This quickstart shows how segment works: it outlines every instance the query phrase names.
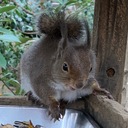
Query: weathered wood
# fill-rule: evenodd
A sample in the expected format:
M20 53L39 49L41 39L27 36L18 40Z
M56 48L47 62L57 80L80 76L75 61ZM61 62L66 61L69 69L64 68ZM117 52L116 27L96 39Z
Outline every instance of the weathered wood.
M127 39L126 57L125 57L124 80L123 80L123 89L122 89L122 94L121 94L122 96L121 96L122 97L121 103L128 110L128 39ZM128 38L128 37L127 37Z
M98 65L97 66L97 78L100 83L100 85L110 91L116 100L120 101L123 83L124 66L125 60L126 46L127 38L128 18L128 0L96 0L95 7L94 26L93 38L92 45L93 48L96 52Z
M124 107L119 104L118 102L110 100L105 97L98 95L100 96L96 96L92 95L88 97L87 97L84 99L78 100L67 105L67 108L77 109L78 110L86 110L103 128L128 128L128 112L126 111L125 111ZM0 105L8 105L25 106L35 106L32 102L27 100L27 97L16 96L14 97L5 97L1 96L0 99Z
M0 96L0 105L11 105L24 106L32 106L33 105L31 101L28 101L28 98L24 96L8 96L10 97L6 96Z
M104 98L106 97L100 96L91 96L88 98L86 98L85 107L86 109L97 122L104 128L128 128L128 113L124 108L124 107L117 102L109 99Z
M10 105L25 106L35 106L39 107L39 105L34 104L29 100L28 99L26 96L9 96L11 97L5 96L0 96L0 105ZM71 108L80 110L85 108L84 105L84 100L80 99L81 100L77 100L77 102L73 102L69 104L67 104L67 108Z

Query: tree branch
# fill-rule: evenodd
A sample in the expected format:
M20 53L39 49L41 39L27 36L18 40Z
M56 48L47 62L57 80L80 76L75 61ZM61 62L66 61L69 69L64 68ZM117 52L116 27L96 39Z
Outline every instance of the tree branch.
M12 0L14 3L16 5L21 8L22 8L23 11L31 15L36 15L32 12L31 12L28 10L22 7L14 0Z

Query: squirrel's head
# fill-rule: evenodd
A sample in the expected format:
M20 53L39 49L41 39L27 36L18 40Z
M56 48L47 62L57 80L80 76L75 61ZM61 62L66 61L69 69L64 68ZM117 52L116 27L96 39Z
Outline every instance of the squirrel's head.
M90 72L91 72L92 68L92 64L90 57L90 50L83 46L75 46L69 45L63 50L61 52L57 59L56 59L52 69L52 74L53 78L56 82L57 83L61 85L62 83L63 87L60 88L60 89L73 90L79 89L85 86ZM57 88L59 89L59 87Z

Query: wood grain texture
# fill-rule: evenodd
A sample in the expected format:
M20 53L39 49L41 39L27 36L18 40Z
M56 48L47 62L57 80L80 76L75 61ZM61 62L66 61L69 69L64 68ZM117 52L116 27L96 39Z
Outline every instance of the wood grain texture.
M125 62L124 75L123 85L123 89L121 97L122 97L121 103L124 107L125 105L125 107L128 111L128 36L127 39L127 46L126 53Z
M106 98L106 97L98 95L99 96L90 95L92 96L85 97L87 98L80 99L74 102L68 104L67 107L68 108L72 109L83 110L90 114L99 125L104 128L128 128L128 113L123 106L122 106L117 102ZM27 97L16 96L14 97L1 96L0 99L0 105L9 106L7 105L18 106L28 106L35 107L35 104L31 104L33 103L30 101L28 101ZM39 107L38 105L37 107Z
M101 86L105 88L110 91L116 100L120 101L123 83L124 66L125 62L126 44L127 40L128 20L128 0L104 0L106 1L100 0L96 0L95 7L94 26L93 36L92 47L96 52L97 58L97 74L96 76Z
M28 101L28 98L24 96L8 96L10 97L6 96L0 96L0 105L11 105L24 106L32 106L33 105L31 101Z
M102 128L128 128L128 113L124 108L124 107L117 102L106 98L102 96L90 96L90 97L85 99L85 110L89 112L92 117L99 123Z
M8 96L10 97L6 96L0 96L0 105L12 105L16 106L14 105L19 106L32 106L30 107L34 106L35 108L35 106L40 107L40 106L33 103L32 101L28 100L29 99L25 96ZM79 101L78 99L76 103L75 101L69 104L67 104L67 108L71 108L80 110L85 108L84 104L85 104L83 99L80 99ZM41 107L47 107L45 106L41 105L43 106Z

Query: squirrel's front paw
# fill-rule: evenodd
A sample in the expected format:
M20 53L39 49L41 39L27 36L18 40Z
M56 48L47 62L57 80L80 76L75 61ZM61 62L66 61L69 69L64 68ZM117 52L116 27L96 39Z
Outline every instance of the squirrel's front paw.
M41 106L43 105L40 100L33 96L32 92L30 91L26 93L25 96L27 96L28 100L30 100L33 104Z
M57 120L61 119L63 115L62 115L61 111L62 112L61 108L60 107L60 102L56 101L53 97L50 97L49 111L49 114L54 121L55 122Z
M54 107L56 106L52 107L53 108L49 107L49 115L52 117L50 118L54 120L54 123L57 119L58 120L58 122L61 117L60 109L59 106Z
M91 82L91 86L93 89L93 94L98 94L96 93L100 94L104 94L105 95L110 99L114 100L113 96L110 94L111 93L106 90L100 87L99 84L96 79L91 79L90 84Z

